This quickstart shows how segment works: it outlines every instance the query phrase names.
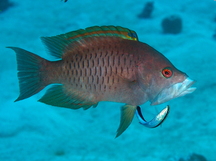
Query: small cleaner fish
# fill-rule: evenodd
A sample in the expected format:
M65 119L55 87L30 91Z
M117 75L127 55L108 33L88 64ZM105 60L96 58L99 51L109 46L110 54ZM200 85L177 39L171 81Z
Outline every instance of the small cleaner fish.
M20 93L19 97L14 101L19 101L27 98L37 93L47 86L53 84L51 88L47 90L45 94L39 101L49 105L77 109L82 108L86 110L91 107L96 107L100 101L108 101L125 103L121 110L120 124L115 137L119 136L127 129L136 113L140 123L147 127L156 127L162 123L166 117L169 111L169 107L164 108L155 118L148 122L143 117L140 106L149 100L152 105L157 105L192 92L197 88L191 87L194 82L184 73L175 68L167 58L150 46L145 43L140 42L136 33L129 29L117 26L96 26L78 30L52 37L42 37L41 39L47 47L51 55L55 57L55 61L49 61L28 51L15 47L7 47L12 49L16 52Z

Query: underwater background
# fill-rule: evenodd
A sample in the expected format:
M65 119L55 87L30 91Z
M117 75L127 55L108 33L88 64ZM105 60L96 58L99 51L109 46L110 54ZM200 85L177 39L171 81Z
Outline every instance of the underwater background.
M210 0L201 1L189 0L182 1L158 0L153 1L129 0L120 1L110 0L87 0L79 1L69 0L65 2L58 0L37 0L33 1L27 0L0 0L0 78L1 83L0 102L0 161L119 161L216 161L216 1ZM194 93L178 98L157 106L151 106L148 102L141 106L144 114L150 119L157 114L160 109L164 108L167 104L171 107L169 115L162 125L154 129L145 128L139 124L137 119L135 118L129 128L119 137L115 139L116 130L119 124L121 103L107 102L100 102L97 108L73 110L46 105L36 101L45 93L46 89L34 96L25 100L14 103L19 94L19 88L17 74L17 67L15 53L4 47L11 46L20 47L48 59L51 58L40 40L40 36L52 36L96 25L112 25L125 27L136 31L140 41L150 45L162 53L179 69L187 73L191 79L195 80L197 89ZM167 17L171 19L179 18L183 25L177 24L177 31L172 31L173 28L169 28L165 31L162 21Z

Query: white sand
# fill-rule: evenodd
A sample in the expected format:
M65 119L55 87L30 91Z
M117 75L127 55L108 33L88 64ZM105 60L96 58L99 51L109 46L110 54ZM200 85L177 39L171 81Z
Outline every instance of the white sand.
M119 2L112 0L75 1L69 0L66 4L58 0L41 0L31 1L12 0L16 5L3 13L0 13L0 76L1 80L0 105L0 161L101 161L105 160L114 161L177 161L179 157L186 157L192 153L202 154L210 161L216 161L216 54L216 40L213 40L212 36L216 27L216 22L212 22L216 14L216 2L212 0L204 1L194 1L190 0L184 1L177 0L172 2L165 0L155 2L155 8L152 19L148 20L138 19L137 16L143 8L144 3L137 0ZM14 52L4 47L9 46L17 46L33 52L46 58L50 58L39 38L41 36L51 36L95 25L119 25L135 30L138 34L140 41L148 43L164 54L176 67L185 72L196 81L197 91L192 94L173 100L158 107L150 107L148 102L142 106L143 113L150 118L168 103L171 107L171 111L167 119L161 127L150 129L141 126L136 118L123 135L115 139L115 133L119 123L121 103L100 103L97 108L92 108L86 111L81 110L73 110L49 106L37 102L43 92L26 100L13 103L19 93L18 82L16 74L16 60ZM178 35L164 35L160 25L162 18L172 14L179 14L183 19L183 32Z

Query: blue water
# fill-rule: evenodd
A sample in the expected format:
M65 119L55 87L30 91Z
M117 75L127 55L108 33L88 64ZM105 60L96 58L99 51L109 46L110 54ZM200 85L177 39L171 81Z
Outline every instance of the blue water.
M35 1L19 0L9 0L13 4L4 10L0 8L0 76L1 80L0 105L0 161L101 161L195 161L192 156L198 157L196 161L203 161L202 156L209 161L216 161L216 67L216 38L212 35L216 34L216 1L210 0L206 1L178 0L172 2L167 0L155 1L151 18L143 19L138 17L147 1L131 0L124 1L104 0L93 0L77 1L69 0L65 3L59 0L39 0ZM91 108L85 111L81 109L73 110L49 106L36 101L44 94L45 90L34 96L25 100L13 103L19 94L19 88L17 75L16 58L14 52L4 47L13 46L24 48L45 58L51 59L40 39L41 36L52 36L96 25L111 25L127 27L137 32L140 41L147 43L162 53L179 69L185 72L196 81L195 85L197 89L194 93L170 101L155 107L147 103L142 106L143 112L149 120L169 103L171 109L168 117L162 125L154 129L144 128L135 117L129 128L119 138L115 139L115 133L119 123L121 104L101 102L97 108ZM183 26L180 34L164 34L161 25L163 19L173 14L181 17Z

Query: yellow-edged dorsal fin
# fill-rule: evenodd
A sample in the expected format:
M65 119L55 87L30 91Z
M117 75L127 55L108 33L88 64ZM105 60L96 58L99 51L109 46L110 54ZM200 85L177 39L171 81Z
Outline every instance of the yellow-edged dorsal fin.
M119 38L131 40L138 41L138 37L135 31L129 30L129 29L118 26L93 26L95 27L91 27L84 29L82 29L74 31L59 35L50 37L41 37L41 39L47 47L51 55L59 59L61 59L63 54L69 49L71 49L72 46L73 48L73 43L76 43L86 38L93 37L102 37L100 36L107 37L119 37Z

